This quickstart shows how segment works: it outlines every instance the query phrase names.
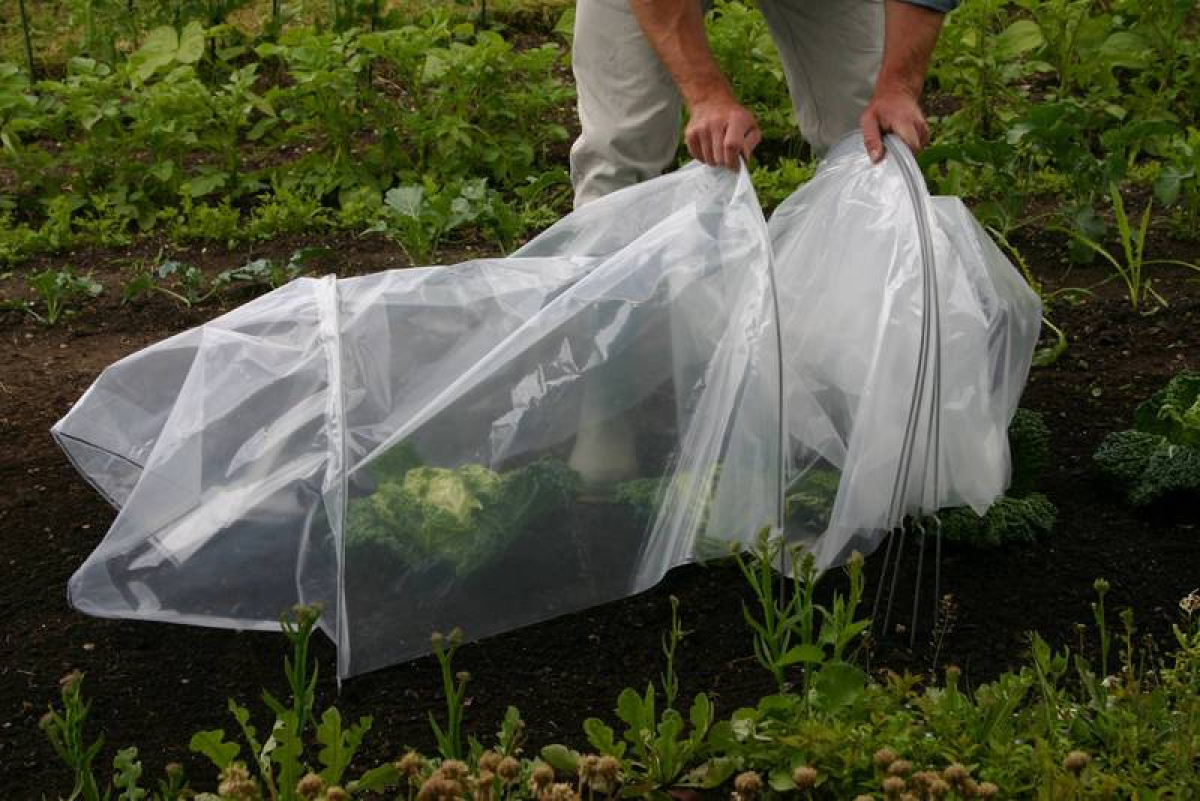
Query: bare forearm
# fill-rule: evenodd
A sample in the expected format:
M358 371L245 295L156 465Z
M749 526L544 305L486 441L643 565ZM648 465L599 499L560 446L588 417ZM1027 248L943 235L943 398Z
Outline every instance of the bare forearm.
M886 22L883 61L876 83L876 94L892 91L902 91L914 98L920 97L929 62L942 26L944 15L939 12L898 0L887 0L885 8Z
M690 108L716 98L733 99L733 93L727 80L721 71L709 47L704 28L703 14L699 0L631 0L631 7L649 42L672 76Z

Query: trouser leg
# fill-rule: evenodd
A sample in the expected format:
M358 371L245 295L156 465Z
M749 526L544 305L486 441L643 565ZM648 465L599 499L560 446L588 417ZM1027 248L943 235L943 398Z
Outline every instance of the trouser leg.
M677 150L681 126L681 97L670 75L652 49L629 6L628 0L577 0L572 60L578 95L577 107L582 131L571 150L571 177L576 207L611 192L659 175L671 162Z
M760 6L780 55L801 133L818 154L822 154L843 136L859 127L859 118L868 103L881 62L884 30L883 0L760 0Z

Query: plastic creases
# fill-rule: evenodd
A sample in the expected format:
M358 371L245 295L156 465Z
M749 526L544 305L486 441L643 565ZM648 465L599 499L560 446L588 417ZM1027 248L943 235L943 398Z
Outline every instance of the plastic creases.
M807 544L824 567L871 548L906 514L964 502L982 509L1003 490L1008 475L1005 430L1027 371L1040 316L1037 300L957 200L929 199L906 152L871 166L859 141L847 140L767 225L746 174L694 165L595 202L568 216L511 257L339 279L300 279L205 325L130 356L107 369L53 431L80 472L120 511L106 538L70 580L70 602L89 614L271 630L282 611L297 603L322 603L321 628L338 644L338 675L350 676L427 653L430 634L458 626L475 639L642 591L676 565L748 543L763 525L783 525L790 540Z

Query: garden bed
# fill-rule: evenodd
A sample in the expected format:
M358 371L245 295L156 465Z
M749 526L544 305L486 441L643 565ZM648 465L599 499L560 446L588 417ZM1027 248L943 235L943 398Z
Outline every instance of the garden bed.
M185 310L160 294L119 306L127 253L92 250L31 265L31 270L68 263L94 274L109 290L64 325L49 329L14 311L0 316L5 368L0 378L0 421L7 444L0 465L1 558L8 578L0 592L7 657L0 669L0 784L10 798L70 789L36 723L58 691L58 677L75 667L87 673L95 730L104 732L110 748L137 743L150 776L177 760L207 784L211 769L186 750L190 733L227 724L226 698L254 699L262 686L280 691L279 665L286 644L281 636L87 618L66 606L65 582L103 535L114 515L55 448L47 432L103 368L127 353L210 318L245 297L235 296ZM1061 239L1047 234L1018 242L1047 288L1094 287L1074 304L1059 301L1053 318L1070 336L1070 348L1053 366L1034 370L1022 404L1043 412L1053 435L1051 464L1039 488L1059 506L1055 535L1033 545L982 551L947 545L942 565L942 589L952 596L953 621L934 638L927 615L911 652L905 636L885 638L871 656L871 668L926 672L957 664L968 686L1024 661L1027 630L1039 630L1052 644L1092 646L1076 625L1089 620L1094 578L1110 580L1109 608L1133 607L1139 630L1166 646L1179 599L1200 583L1200 515L1182 507L1139 516L1093 478L1090 455L1106 433L1129 426L1133 407L1180 369L1200 367L1200 299L1194 272L1163 273L1154 286L1172 305L1149 318L1134 314L1116 282L1100 285L1102 270L1060 265ZM533 743L583 744L582 720L609 713L621 688L642 685L661 670L660 637L670 624L669 595L679 597L684 627L693 630L678 654L683 695L708 690L723 715L772 691L772 678L755 664L740 604L750 594L736 568L722 564L679 569L646 594L486 640L461 650L455 666L471 673L466 721L469 731L493 732L509 703L521 708ZM345 716L374 715L375 727L360 758L364 765L396 756L404 746L432 747L425 713L439 705L437 663L427 658L350 680L337 701ZM235 251L196 248L184 258L210 275L260 256L284 257L301 245L324 244L337 255L316 266L350 275L404 265L397 249L379 240L346 238L332 241L281 240ZM910 541L892 622L908 622L916 557ZM320 641L321 695L333 698L334 650ZM868 561L868 599L873 599L880 554ZM1196 261L1200 249L1184 244L1169 247L1179 257ZM443 263L478 255L470 250L439 254ZM922 608L932 610L932 582L927 583Z

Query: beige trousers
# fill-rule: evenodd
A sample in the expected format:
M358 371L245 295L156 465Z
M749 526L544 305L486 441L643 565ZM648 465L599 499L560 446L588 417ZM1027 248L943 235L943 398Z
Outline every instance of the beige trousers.
M680 142L682 99L674 82L645 37L626 0L577 0L572 61L578 92L578 112L583 131L571 149L571 174L576 206L659 174L672 162ZM760 7L779 52L800 131L819 154L856 127L871 94L881 58L884 26L882 0L760 0Z

